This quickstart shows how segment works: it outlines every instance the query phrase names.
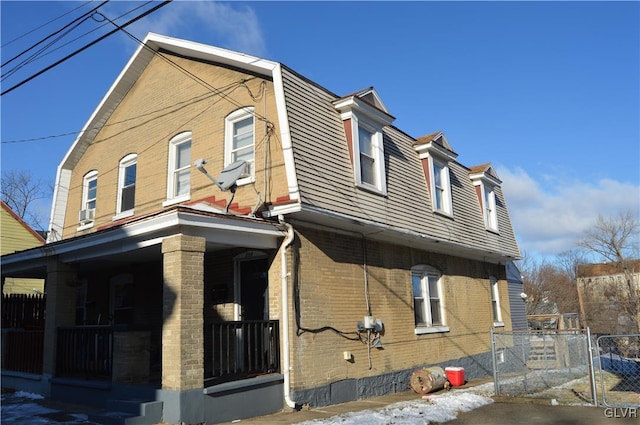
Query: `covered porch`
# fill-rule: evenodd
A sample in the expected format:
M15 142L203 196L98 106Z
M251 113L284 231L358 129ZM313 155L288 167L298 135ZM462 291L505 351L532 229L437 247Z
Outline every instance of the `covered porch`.
M41 374L2 369L4 385L24 379L41 381L44 395L101 405L116 398L129 398L163 403L163 421L200 423L212 408L206 406L225 387L242 388L245 381L249 392L252 381L281 383L280 358L279 285L279 272L273 264L284 233L277 224L253 218L232 216L185 207L176 207L167 211L98 230L94 233L51 243L42 247L3 257L2 276L45 278L46 317L43 336Z

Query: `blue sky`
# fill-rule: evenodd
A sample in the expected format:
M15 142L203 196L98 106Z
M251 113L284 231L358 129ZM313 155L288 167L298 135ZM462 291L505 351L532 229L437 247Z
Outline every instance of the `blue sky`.
M608 216L630 209L640 216L640 2L245 2L175 1L127 28L141 40L149 31L219 46L281 62L340 96L373 85L396 120L393 124L415 138L442 129L463 165L470 166L491 162L498 171L521 250L531 256L552 256L570 248L600 214ZM25 170L53 185L58 163L137 47L136 41L117 33L0 98L2 170ZM100 2L56 2L0 1L2 64ZM50 48L45 55L13 72L17 60L2 68L2 91L6 90L113 28L91 19ZM145 3L114 1L99 9L111 19ZM40 208L50 209L49 199Z

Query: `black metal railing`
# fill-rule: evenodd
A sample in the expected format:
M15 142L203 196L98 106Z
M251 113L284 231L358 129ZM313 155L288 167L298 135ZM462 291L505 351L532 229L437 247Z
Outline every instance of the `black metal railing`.
M205 377L208 382L242 379L263 374L280 372L279 324L278 320L262 321L242 321L216 322L211 325L212 344L211 350L205 358L212 362L212 376Z
M109 326L75 326L71 327L58 327L56 367L56 375L62 377L76 377L96 379L110 379L112 375L113 353L113 328Z

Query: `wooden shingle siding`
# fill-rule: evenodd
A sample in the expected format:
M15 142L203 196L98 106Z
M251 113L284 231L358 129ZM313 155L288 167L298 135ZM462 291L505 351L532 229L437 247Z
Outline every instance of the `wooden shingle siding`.
M416 140L394 127L388 126L384 128L385 165L387 184L387 196L369 192L356 187L344 129L339 112L335 109L332 103L338 97L322 89L288 69L283 68L283 85L302 203L333 212L375 222L426 235L437 239L446 240L472 248L517 257L519 253L501 189L496 187L497 211L499 226L498 234L486 230L482 212L468 168L456 162L449 163L453 205L453 219L434 213L421 161L413 146Z

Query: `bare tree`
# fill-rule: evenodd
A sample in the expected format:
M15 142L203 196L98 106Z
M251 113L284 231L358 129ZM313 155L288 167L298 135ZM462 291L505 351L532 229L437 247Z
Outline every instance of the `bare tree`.
M34 229L44 229L43 223L47 223L44 217L35 208L35 203L39 200L44 199L49 195L51 191L41 179L35 179L31 173L27 171L16 171L12 170L8 171L3 170L2 174L1 189L1 195L2 199L14 212Z
M607 293L607 297L616 304L618 312L618 322L630 322L626 328L636 332L640 330L640 284L638 280L638 268L640 226L637 218L632 211L624 211L613 217L607 217L599 216L594 226L585 232L585 238L579 242L579 246L599 256L603 260L615 266L615 272L623 276L624 281L611 283L607 288L599 288Z

